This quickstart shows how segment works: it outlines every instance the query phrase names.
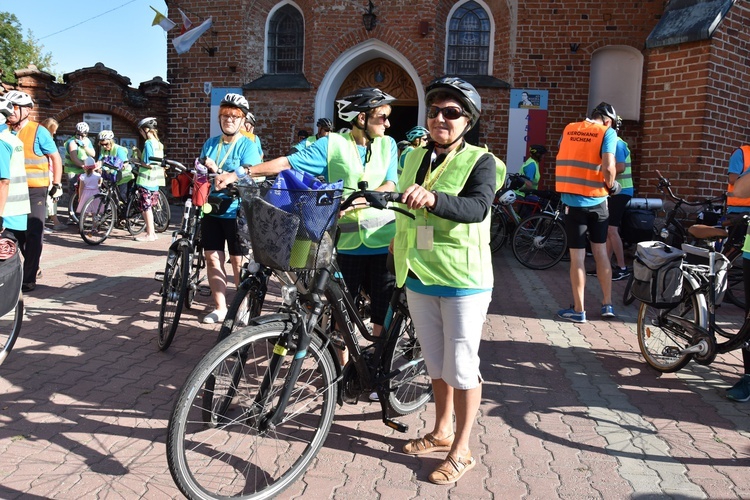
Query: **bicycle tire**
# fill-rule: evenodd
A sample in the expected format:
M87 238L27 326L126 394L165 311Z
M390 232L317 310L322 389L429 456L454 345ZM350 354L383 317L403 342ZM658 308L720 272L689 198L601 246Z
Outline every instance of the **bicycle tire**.
M254 318L260 315L263 305L267 288L267 278L265 283L261 283L255 275L251 275L241 282L239 286L232 302L228 309L217 338L217 343L221 342L233 332L235 328L247 326L249 319ZM240 313L241 310L246 312Z
M509 225L506 214L503 211L499 206L493 206L491 215L490 234L490 248L492 253L498 252L506 243L509 237Z
M189 273L189 243L181 242L174 249L170 249L164 274L161 293L162 297L158 325L158 345L160 350L164 351L171 345L178 326L187 292Z
M744 285L743 258L743 253L740 247L731 246L726 248L724 254L730 262L730 267L727 273L727 289L725 295L725 300L735 305L745 311L746 301Z
M159 188L158 195L158 199L157 203L153 208L155 232L162 233L168 229L171 216L171 209L167 198L164 192Z
M81 211L79 218L79 232L83 240L90 245L97 245L103 243L111 233L116 223L117 215L117 206L113 200L103 195L97 194L86 202Z
M19 290L19 297L15 307L5 315L0 317L0 366L5 361L12 350L21 330L23 319L24 304L23 295Z
M700 325L703 321L700 316L700 311L705 309L705 303L701 300L703 296L693 293L694 285L688 280L684 280L683 298L680 304L672 309L657 309L645 303L641 303L637 319L637 332L639 348L646 362L653 368L662 373L669 373L678 371L688 364L692 358L692 354L680 354L679 351L689 345L691 340L690 334L677 328L666 327L665 321L671 316L683 318Z
M145 230L145 220L141 211L140 211L137 194L136 196L131 196L127 203L125 212L126 216L126 228L132 236L136 236Z
M635 299L631 292L632 287L634 278L634 274L632 272L628 278L623 294L623 298L622 300L624 305L630 305Z
M192 499L227 498L248 499L273 498L299 478L314 459L328 435L334 416L337 393L335 369L329 351L324 349L318 336L313 337L283 419L275 427L261 430L257 426L277 405L279 392L288 375L289 363L294 356L293 348L282 359L275 376L268 385L268 395L258 394L258 389L269 369L269 360L278 357L273 354L276 341L281 335L288 335L294 326L291 321L275 321L265 324L241 329L211 349L191 373L181 389L169 420L167 443L168 466L175 482L185 496ZM231 402L225 413L209 418L228 395L215 390L223 384L232 385ZM210 393L211 408L204 405L206 390ZM206 383L211 377L215 385L207 390Z
M550 268L559 263L567 251L567 237L562 223L550 214L543 213L531 216L521 221L513 233L512 246L514 256L522 265L535 270L542 270Z
M79 200L79 195L76 189L69 197L68 208L68 218L73 221L77 224L79 222L79 218L77 208Z
M400 415L404 415L415 412L429 402L432 396L432 386L421 351L421 347L415 333L414 327L410 317L397 314L394 325L394 334L389 340L384 353L383 368L386 374L398 371L398 375L389 379L388 400L390 408Z

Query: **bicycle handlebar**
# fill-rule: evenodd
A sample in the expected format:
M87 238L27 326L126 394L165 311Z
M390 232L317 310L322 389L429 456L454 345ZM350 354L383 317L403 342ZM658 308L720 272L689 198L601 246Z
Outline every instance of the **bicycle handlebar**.
M655 170L658 177L657 189L665 193L673 200L681 204L689 206L709 206L717 204L724 204L726 197L725 194L715 198L708 198L698 201L690 202L683 198L677 197L672 190L670 181L661 174L659 170Z
M388 202L401 203L402 193L381 191L367 190L367 182L363 181L358 184L358 189L351 194L341 203L340 210L342 211L352 206L355 199L360 198L364 198L368 202L368 206L382 210L389 209L400 213L414 219L416 218L414 214L400 207L388 206Z

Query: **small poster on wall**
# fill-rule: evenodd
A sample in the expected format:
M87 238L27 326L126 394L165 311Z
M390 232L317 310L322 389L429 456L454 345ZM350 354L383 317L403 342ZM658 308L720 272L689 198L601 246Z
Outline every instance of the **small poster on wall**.
M528 147L533 144L540 144L550 148L546 143L546 134L548 91L544 90L524 89L512 89L510 95L509 129L508 136L508 152L506 162L509 172L519 172L522 165L528 155Z

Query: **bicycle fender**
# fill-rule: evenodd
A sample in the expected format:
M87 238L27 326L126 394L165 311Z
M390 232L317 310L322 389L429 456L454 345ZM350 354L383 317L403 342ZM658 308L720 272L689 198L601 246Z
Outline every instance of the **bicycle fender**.
M189 246L189 243L185 240L181 238L179 238L171 244L168 251L171 253L176 251L182 246Z

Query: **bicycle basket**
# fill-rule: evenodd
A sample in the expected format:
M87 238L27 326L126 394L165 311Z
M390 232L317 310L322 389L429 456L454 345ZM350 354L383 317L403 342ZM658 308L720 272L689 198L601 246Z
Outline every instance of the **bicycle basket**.
M251 242L254 260L267 267L278 270L287 271L293 269L320 269L330 264L333 255L334 237L342 189L302 190L282 189L277 187L263 188L238 184L241 201L241 205L248 223L246 227L249 234L239 233ZM283 202L283 207L275 206Z
M3 316L14 309L21 293L21 289L23 274L20 255L16 242L8 238L0 238L0 282L4 291L0 296L0 316Z

